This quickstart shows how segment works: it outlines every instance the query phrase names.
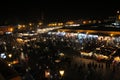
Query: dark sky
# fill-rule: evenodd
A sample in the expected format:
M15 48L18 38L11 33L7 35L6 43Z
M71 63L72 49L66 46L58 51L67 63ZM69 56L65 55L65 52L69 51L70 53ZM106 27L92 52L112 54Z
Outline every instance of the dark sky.
M0 2L0 20L1 22L8 21L8 22L15 21L17 22L22 21L33 21L40 20L41 18L41 14L45 15L44 16L45 21L58 21L72 19L76 19L90 17L98 18L103 17L114 15L115 15L117 10L120 10L119 1L117 0L106 0L108 1L102 0L98 1L98 0L95 1L91 0L70 0L55 0L57 1L49 0L39 0L39 3L38 0L34 1L36 0L31 1L27 0L26 2L21 0L13 1L9 0L11 1L8 1Z

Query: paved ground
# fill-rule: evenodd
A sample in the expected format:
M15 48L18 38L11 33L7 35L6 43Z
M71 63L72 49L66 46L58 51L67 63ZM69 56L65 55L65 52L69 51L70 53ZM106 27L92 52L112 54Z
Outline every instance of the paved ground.
M82 58L78 56L74 56L72 62L71 61L71 66L68 67L65 72L64 79L67 80L82 80L80 79L85 80L120 80L120 75L119 77L120 73L120 69L115 68L117 69L115 70L114 71L113 65L109 64L111 65L109 65L103 62L99 62L91 59L88 59Z

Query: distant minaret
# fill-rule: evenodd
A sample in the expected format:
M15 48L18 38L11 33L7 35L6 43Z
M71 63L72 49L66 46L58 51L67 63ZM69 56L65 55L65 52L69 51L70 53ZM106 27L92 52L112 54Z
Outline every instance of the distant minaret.
M44 18L44 14L42 10L41 15L41 19L43 22Z
M120 22L120 11L117 11L117 18Z
M117 26L115 27L120 27L120 11L117 11L116 20L116 24Z

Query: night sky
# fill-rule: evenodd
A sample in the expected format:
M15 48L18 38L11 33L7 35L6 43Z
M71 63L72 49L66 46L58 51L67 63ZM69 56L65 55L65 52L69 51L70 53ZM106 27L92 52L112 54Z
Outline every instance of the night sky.
M7 23L11 23L16 22L16 23L24 21L23 22L27 21L25 22L32 22L37 21L41 19L41 15L45 16L44 17L44 20L48 22L53 21L61 21L73 19L72 20L83 18L102 18L115 15L117 10L120 10L119 1L117 0L109 0L105 2L101 0L100 1L96 0L97 1L87 0L77 0L79 1L74 0L68 1L70 0L58 0L54 1L50 0L39 0L39 2L36 0L32 1L25 1L27 2L20 0L22 1L16 0L18 1L9 1L1 2L0 5L0 20L1 24L6 22Z

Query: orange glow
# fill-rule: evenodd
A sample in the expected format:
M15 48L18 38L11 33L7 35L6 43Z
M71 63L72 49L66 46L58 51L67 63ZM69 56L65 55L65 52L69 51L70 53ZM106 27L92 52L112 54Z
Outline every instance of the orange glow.
M10 28L9 31L12 32L13 32L13 28Z
M30 26L32 26L32 23L29 23Z
M113 36L113 34L110 34L110 36Z
M84 21L83 20L83 24L86 24L88 22Z
M73 21L69 21L65 23L68 24L70 25L75 23Z
M59 72L62 77L64 74L64 70L60 70Z
M45 70L45 77L48 78L50 77L50 71L49 70Z
M120 14L118 17L119 21L120 19Z
M37 24L41 25L44 23L40 22Z
M120 62L120 56L119 58L118 56L114 58L114 61L116 61Z
M12 62L14 63L12 64L16 64L20 62L17 60Z
M86 32L86 34L89 34L89 32Z

